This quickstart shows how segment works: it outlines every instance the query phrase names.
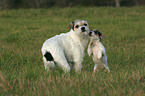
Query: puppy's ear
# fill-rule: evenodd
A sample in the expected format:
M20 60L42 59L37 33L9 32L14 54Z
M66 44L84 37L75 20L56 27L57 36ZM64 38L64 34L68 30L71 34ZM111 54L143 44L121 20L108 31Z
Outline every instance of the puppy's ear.
M98 37L102 36L102 34L99 30L94 29L93 31L94 31L96 35L100 36Z
M100 34L99 30L96 29L92 30L96 33L99 32Z
M105 37L103 34L100 36L101 39Z
M68 29L74 29L74 21L70 22L70 23L68 27Z

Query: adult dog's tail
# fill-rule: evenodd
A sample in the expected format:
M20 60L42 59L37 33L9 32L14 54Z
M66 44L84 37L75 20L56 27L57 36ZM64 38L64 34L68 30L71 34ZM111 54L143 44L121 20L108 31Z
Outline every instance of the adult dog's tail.
M50 67L51 69L55 67L54 60L54 59L50 52L47 51L44 55L43 58L45 69L47 69L49 72Z
M50 52L46 52L44 55L44 57L45 57L47 61L53 61L54 60Z

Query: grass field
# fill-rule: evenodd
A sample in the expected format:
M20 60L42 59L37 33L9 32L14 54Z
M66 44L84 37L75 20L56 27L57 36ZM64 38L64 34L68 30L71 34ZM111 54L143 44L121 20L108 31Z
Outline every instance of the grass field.
M29 9L7 10L0 10L0 96L14 96L12 95L21 96L145 96L145 31L145 7L120 8L102 7L85 8L83 7L76 7L74 8L64 8L60 9L56 8L44 9ZM77 19L87 20L90 26L90 29L99 29L106 37L102 40L103 45L105 46L108 58L109 67L112 72L108 73L101 71L93 74L93 69L94 65L91 57L86 54L84 58L82 71L81 74L77 74L74 72L66 74L58 67L48 73L44 69L41 51L41 47L45 40L55 35L60 33L70 31L67 28L70 22Z

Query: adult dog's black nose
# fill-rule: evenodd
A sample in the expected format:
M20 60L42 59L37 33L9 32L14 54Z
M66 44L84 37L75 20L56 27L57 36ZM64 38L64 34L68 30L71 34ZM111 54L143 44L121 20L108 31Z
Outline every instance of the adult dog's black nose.
M86 27L83 27L81 28L82 32L86 31L85 28Z

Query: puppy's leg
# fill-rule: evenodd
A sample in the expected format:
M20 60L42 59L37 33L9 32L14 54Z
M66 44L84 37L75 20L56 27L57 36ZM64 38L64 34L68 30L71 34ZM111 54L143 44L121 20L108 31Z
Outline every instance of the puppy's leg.
M92 46L91 41L88 46L88 47L87 51L89 56L91 56L93 52L91 46ZM93 43L93 42L92 41L92 43Z
M94 69L94 74L96 70L99 71L97 68L97 64L95 64Z
M108 66L109 65L104 65L104 66L108 71L109 74L110 70Z
M108 56L104 56L104 58L102 60L104 66L107 70L109 74L110 70L108 66L107 57Z

